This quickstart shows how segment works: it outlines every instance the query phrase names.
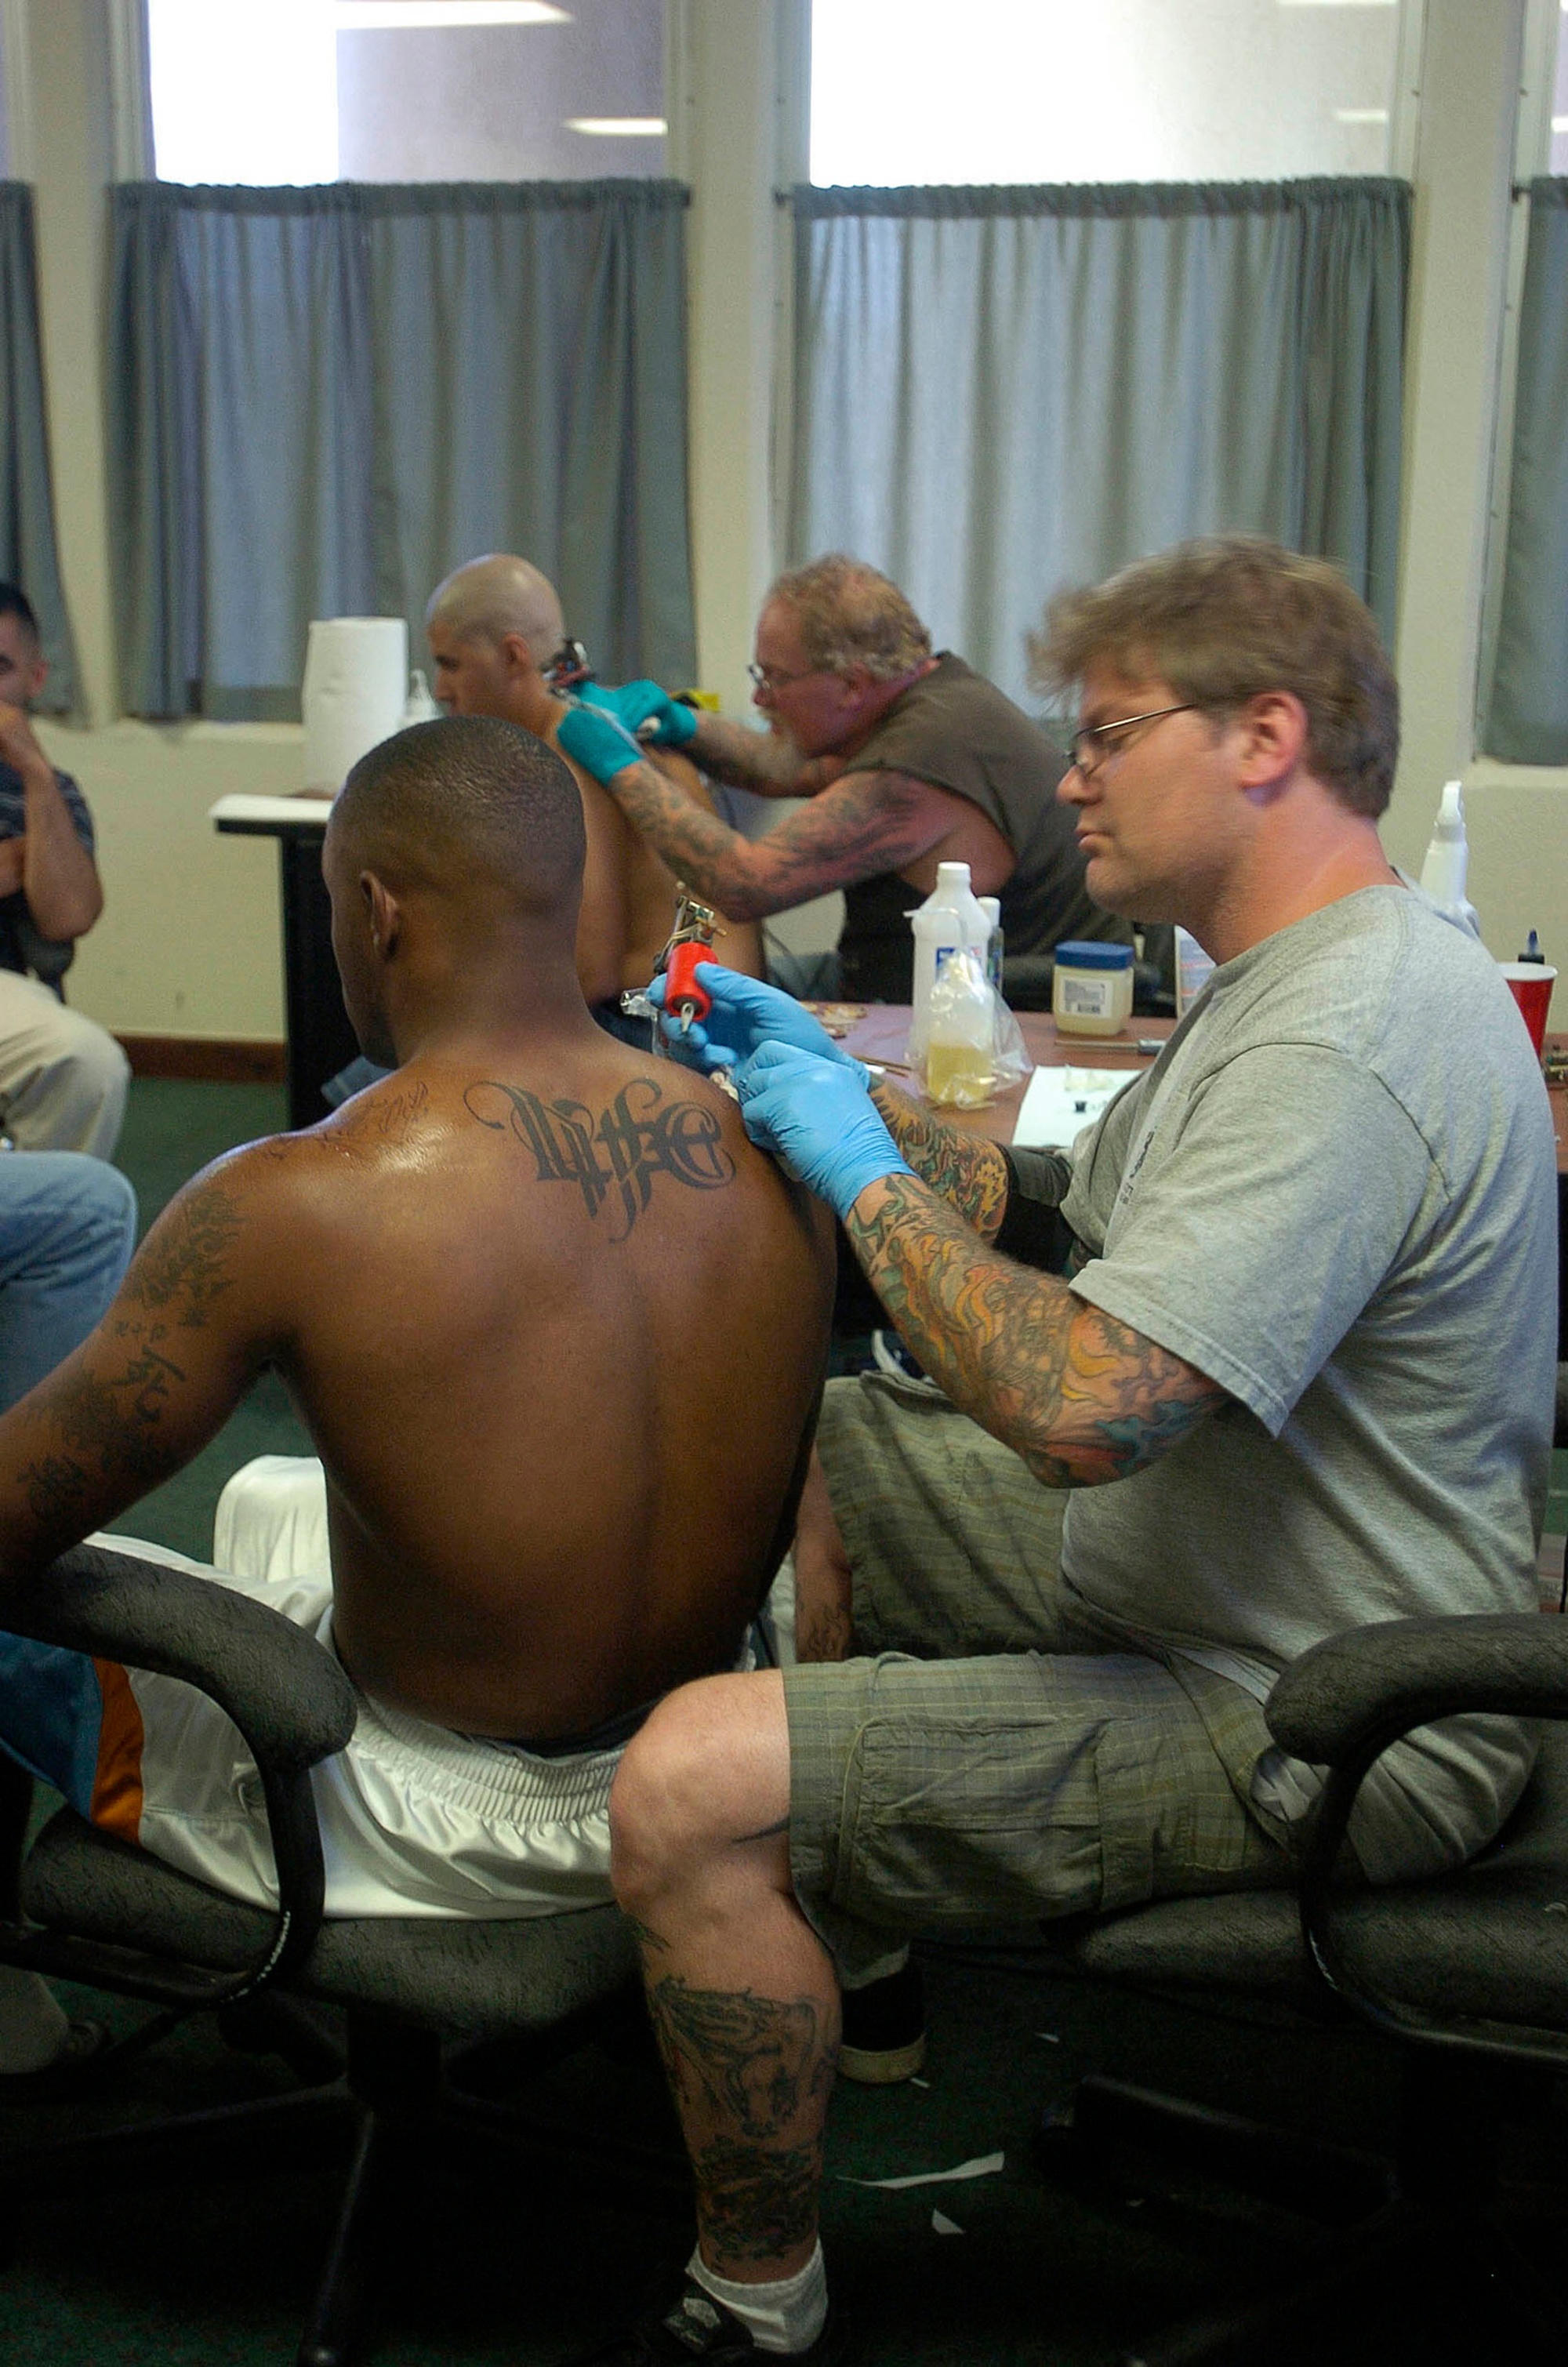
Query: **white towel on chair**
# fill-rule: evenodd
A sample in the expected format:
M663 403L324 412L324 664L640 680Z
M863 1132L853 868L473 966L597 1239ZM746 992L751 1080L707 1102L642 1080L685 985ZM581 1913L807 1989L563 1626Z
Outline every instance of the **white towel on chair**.
M269 1455L254 1458L233 1475L222 1489L215 1514L213 1560L218 1568L243 1578L278 1582L303 1576L331 1577L324 1472L319 1459Z

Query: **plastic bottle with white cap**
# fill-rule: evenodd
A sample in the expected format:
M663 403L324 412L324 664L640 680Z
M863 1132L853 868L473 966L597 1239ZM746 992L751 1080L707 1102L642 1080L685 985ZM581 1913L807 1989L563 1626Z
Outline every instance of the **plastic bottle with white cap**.
M991 928L988 917L972 892L970 868L966 862L942 862L938 865L937 884L928 898L910 916L914 943L912 1009L907 1059L917 1065L923 1061L929 1039L931 995L942 953L964 946L979 953L983 973Z
M1445 783L1419 879L1420 890L1449 918L1476 936L1480 934L1477 914L1465 894L1468 862L1468 846L1462 802L1462 783L1457 778Z

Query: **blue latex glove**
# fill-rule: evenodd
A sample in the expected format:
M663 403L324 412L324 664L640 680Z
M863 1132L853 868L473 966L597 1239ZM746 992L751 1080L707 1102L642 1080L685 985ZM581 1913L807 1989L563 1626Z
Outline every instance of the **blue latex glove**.
M660 1011L660 1029L672 1053L688 1066L705 1071L734 1066L750 1058L764 1042L781 1043L849 1068L863 1081L867 1070L839 1046L810 1013L790 995L758 980L730 970L715 962L698 963L694 975L712 999L712 1009L706 1023L696 1022L683 1034L677 1019L663 1016L667 980L661 975L648 988L649 998Z
M557 729L557 742L561 751L604 786L629 765L646 761L646 751L616 717L600 707L579 704L569 706Z
M788 1044L767 1042L736 1070L733 1080L750 1139L776 1156L787 1171L826 1201L842 1220L866 1185L891 1175L912 1174L872 1101L857 1064L841 1060L829 1062Z
M646 678L614 687L585 681L576 693L581 702L615 715L626 730L652 744L673 748L684 747L695 734L698 718L692 708L671 697L658 684ZM638 728L650 720L658 727L644 735Z

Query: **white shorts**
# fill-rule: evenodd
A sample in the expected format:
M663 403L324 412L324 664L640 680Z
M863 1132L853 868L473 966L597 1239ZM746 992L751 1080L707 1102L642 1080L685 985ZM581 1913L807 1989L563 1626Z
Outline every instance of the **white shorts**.
M610 1900L608 1805L619 1749L546 1760L508 1742L463 1736L378 1703L357 1688L358 1722L347 1748L311 1771L325 1863L327 1914L508 1918L566 1911ZM276 1881L258 1773L235 1726L207 1695L175 1679L97 1662L103 1710L93 1817L184 1872L251 1903L276 1905ZM186 1569L264 1603L332 1646L331 1579L311 1575L276 1580L238 1578L142 1541L105 1535L91 1541Z

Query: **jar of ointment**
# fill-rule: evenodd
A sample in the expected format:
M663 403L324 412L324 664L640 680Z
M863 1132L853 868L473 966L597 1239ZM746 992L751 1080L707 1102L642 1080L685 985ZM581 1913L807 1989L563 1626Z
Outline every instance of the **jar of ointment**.
M1052 1009L1059 1032L1100 1036L1119 1034L1132 1014L1134 951L1129 946L1085 941L1062 941L1055 947Z

